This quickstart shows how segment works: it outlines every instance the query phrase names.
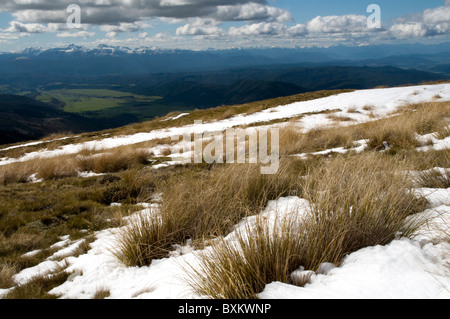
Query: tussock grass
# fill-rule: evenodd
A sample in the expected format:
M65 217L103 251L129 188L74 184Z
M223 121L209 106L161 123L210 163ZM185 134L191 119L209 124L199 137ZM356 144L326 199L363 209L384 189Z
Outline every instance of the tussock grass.
M422 146L417 139L417 134L422 135L436 133L438 138L442 139L449 136L450 102L431 102L420 104L407 106L400 108L396 114L388 118L378 120L366 123L348 126L336 126L325 128L317 128L304 133L294 124L287 125L280 130L280 144L281 154L288 155L303 153L309 153L339 147L349 148L353 146L353 142L359 140L368 140L368 150L386 151L386 142L390 148L389 153L394 154L402 150L413 150L417 147ZM333 114L327 116L333 118Z
M384 245L391 241L400 233L406 237L411 236L418 225L405 223L405 218L412 214L424 210L426 202L413 196L410 192L407 177L397 174L399 167L395 163L374 153L370 153L362 156L340 157L331 160L327 165L312 168L308 175L303 195L312 205L299 222L294 218L283 220L271 230L263 220L259 219L255 227L246 230L249 235L237 233L237 243L223 240L213 245L209 253L201 255L201 264L190 271L190 284L197 293L215 298L236 299L253 299L263 290L266 284L275 281L290 283L290 274L301 266L308 270L317 271L320 265L325 262L339 264L346 255L367 246Z
M432 169L424 171L419 172L417 177L415 178L417 182L420 187L431 188L443 188L445 189L450 188L450 168L448 169L442 169L440 170L436 169Z
M443 127L441 127L436 133L436 137L439 139L444 139L450 136L450 125Z
M246 233L236 232L236 242L229 242L222 239L211 246L209 251L200 253L201 263L199 267L186 267L189 277L188 282L199 295L217 299L256 299L258 293L262 292L266 284L274 281L289 282L290 274L303 263L304 238L302 232L298 232L298 225L291 219L278 220L272 228L263 220L258 218L253 227L247 226Z
M56 299L59 297L48 293L52 290L52 289L64 283L70 275L63 269L61 269L52 274L44 276L40 276L32 279L26 283L22 285L16 287L3 298L6 299L16 299L21 300L28 299Z
M95 294L93 298L95 300L101 300L109 297L111 293L110 292L108 289L104 288L103 289L99 289Z
M245 217L258 212L266 205L268 200L293 194L299 194L301 181L295 174L290 174L293 166L287 165L275 175L261 175L258 165L227 165L225 166L212 167L210 171L200 171L171 177L160 189L163 195L163 200L158 214L146 215L139 218L128 227L119 237L116 255L124 264L131 266L141 266L150 264L153 259L166 257L173 245L183 243L190 239L199 244L203 244L205 240L211 239L225 234L238 222Z
M0 289L5 289L13 287L15 284L13 277L18 271L16 266L12 264L5 263L0 265Z
M313 206L301 223L281 219L274 231L259 219L250 238L243 233L238 236L239 249L222 240L211 246L212 253L201 267L208 270L209 277L196 277L199 294L223 298L255 298L265 284L276 280L290 283L290 274L301 266L315 271L322 262L339 263L345 255L366 246L389 243L399 232L408 237L416 225L404 225L405 216L424 209L425 202L410 195L408 182L400 172L411 170L425 170L435 167L447 168L450 161L450 150L422 152L416 152L416 134L437 133L438 138L449 137L450 102L435 102L406 107L390 118L353 126L318 129L303 134L293 123L280 131L281 155L313 152L338 147L352 147L355 140L368 139L370 150L365 154L303 160L283 159L278 174L262 176L257 165L195 165L156 171L145 168L151 155L144 150L146 144L103 151L85 149L78 155L28 161L0 167L0 262L1 286L10 286L13 273L37 264L51 255L48 247L59 240L60 236L70 234L71 239L88 237L93 231L120 225L122 217L138 210L130 204L114 210L108 206L114 201L128 204L150 201L154 192L163 193L163 201L158 212L135 219L121 235L116 254L123 263L130 266L148 265L155 259L166 257L175 244L182 244L191 239L196 247L201 248L229 233L242 218L257 214L264 208L268 201L282 196L297 195L308 199ZM252 112L283 104L275 100L235 108L225 107L220 109L195 111L173 123L137 125L130 130L189 123L205 114L205 120ZM58 277L51 276L33 286L21 286L14 298L48 297L46 285ZM424 173L420 182L423 187L448 187L449 175ZM79 171L92 171L108 175L87 179L75 178ZM33 173L45 182L37 184L25 184ZM392 151L377 154L385 140L393 147ZM31 257L21 257L25 253L37 249L42 251ZM45 144L56 146L74 139ZM99 138L99 132L82 138ZM150 141L154 143L171 144L166 141ZM78 253L86 252L88 243ZM116 129L112 134L126 132ZM205 274L198 268L197 275Z
M340 122L349 122L356 121L352 118L347 116L334 114L330 114L326 117L331 120L339 123ZM348 112L351 113L351 110ZM354 110L353 112L355 112Z
M88 156L82 156L77 158L77 166L80 171L92 171L96 173L111 173L123 171L141 165L147 165L152 154L147 150L134 148L133 146L127 146L105 151L103 154L96 154Z
M352 147L355 140L359 140L361 136L359 130L354 128L334 127L336 128L317 128L304 133L297 127L291 124L282 128L280 131L280 153L284 155L290 155L314 152L339 147Z
M51 158L38 158L24 162L10 164L0 167L0 184L5 185L16 183L25 183L30 181L30 176L34 175L36 179L55 180L78 176L78 172L112 173L119 172L148 165L152 155L148 150L132 147L134 146L126 146L117 148L100 153L99 151L86 149L81 151L80 154L60 156Z
M312 238L308 240L315 249L309 249L308 263L303 265L306 269L317 270L318 265L324 262L339 263L345 255L367 246L384 245L393 240L398 233L406 237L411 236L418 225L405 225L405 218L413 214L423 211L428 203L424 199L415 197L411 192L412 184L407 176L397 173L406 169L405 165L400 164L389 158L373 153L369 153L357 156L345 156L337 157L324 167L314 168L309 175L304 197L311 203L314 220Z
M416 132L411 122L405 122L403 117L396 117L396 118L385 120L367 126L366 136L369 141L368 144L369 149L373 149L379 151L387 149L384 144L386 143L391 147L397 149L412 149L415 147L419 146L415 137Z
M154 190L156 178L153 177L153 170L129 170L115 175L108 175L89 178L67 178L63 180L51 180L36 184L13 184L0 187L0 265L8 265L2 272L1 279L5 281L11 276L6 274L12 272L17 273L26 268L33 267L50 257L56 251L48 247L59 241L61 236L70 235L71 240L85 239L85 241L74 254L82 254L89 250L89 244L93 239L92 235L96 231L108 228L121 226L123 217L142 209L131 204L148 198ZM123 207L110 207L111 200L122 201ZM32 251L37 253L23 255Z
M391 156L394 161L407 163L411 170L420 171L432 169L437 167L446 168L450 168L450 148L445 150L429 150L425 152L418 152L415 150L401 150L393 154L386 154Z
M450 118L450 102L432 102L413 105L409 105L399 109L400 115L394 116L390 118L381 120L367 125L368 132L366 137L370 140L369 147L373 149L381 148L384 141L391 145L394 149L411 149L418 146L423 146L417 142L416 134L422 135L439 132L444 132L448 126L448 118Z

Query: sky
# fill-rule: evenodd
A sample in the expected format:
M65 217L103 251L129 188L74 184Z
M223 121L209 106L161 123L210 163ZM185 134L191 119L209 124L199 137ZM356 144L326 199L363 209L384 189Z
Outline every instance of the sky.
M337 45L361 46L375 44L408 42L432 44L450 41L450 0L317 0L313 1L293 0L0 0L0 52L21 50L31 47L49 48L66 46L72 43L90 48L103 44L133 48L144 47L176 48L197 50L245 47L325 47Z

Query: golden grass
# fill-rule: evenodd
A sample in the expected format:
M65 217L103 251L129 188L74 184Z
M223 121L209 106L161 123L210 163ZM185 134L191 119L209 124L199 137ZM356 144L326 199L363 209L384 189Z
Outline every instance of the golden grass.
M401 150L413 150L417 147L424 146L417 140L417 134L422 135L436 133L437 138L442 139L450 136L449 122L450 114L450 102L431 102L420 104L407 106L400 109L397 113L391 117L370 122L348 126L341 126L339 125L331 127L314 129L304 133L292 123L284 127L280 130L280 144L281 154L288 155L303 153L309 153L338 147L351 148L354 142L360 140L368 140L368 150L385 151L388 144L391 149L390 152L394 153ZM327 116L333 118L333 113Z
M236 232L237 240L232 243L221 239L213 244L208 252L202 252L197 255L201 260L201 265L185 267L189 275L188 282L198 295L216 299L256 299L258 293L262 292L267 283L275 281L288 282L291 273L301 265L303 260L304 238L302 232L298 231L298 225L291 219L277 220L272 229L265 220L258 218L253 227L247 226L246 233Z
M156 141L104 151L84 149L80 154L49 159L39 159L0 167L0 182L2 194L0 209L0 261L3 266L0 270L4 287L10 285L11 273L34 265L48 257L47 247L63 234L81 236L81 229L97 230L112 224L105 219L114 219L114 225L118 225L121 214L115 215L103 206L115 202L130 203L151 201L152 194L162 192L164 199L158 216L141 216L119 239L117 257L126 265L149 265L153 259L166 257L175 244L182 244L191 238L197 248L207 246L212 239L226 235L241 218L259 213L271 199L292 195L305 196L314 206L301 226L290 220L279 221L279 232L266 236L270 229L260 220L252 238L238 237L242 251L237 252L225 244L212 246L213 257L222 262L209 265L205 263L202 267L212 267L211 277L197 279L198 293L221 298L254 298L266 282L277 280L290 283L289 274L300 266L314 270L324 261L338 264L344 255L365 246L388 243L398 231L408 237L415 225L403 225L405 216L423 209L425 203L410 196L409 191L410 184L399 171L424 170L435 167L450 167L450 150L418 152L414 148L419 145L415 134L435 133L438 138L449 137L450 102L434 102L405 107L389 118L352 126L317 129L304 134L293 123L280 130L280 150L284 157L277 175L262 176L257 165L195 165L158 171L146 169L151 154L141 149L157 143L170 144L165 141ZM341 156L328 159L294 160L285 155L313 152L338 147L352 147L355 140L369 140L369 149L366 154ZM234 114L234 109L226 106L222 109L198 111L179 119L191 124L193 118L204 114L206 119L212 119L217 115L227 117ZM420 182L423 187L448 187L448 175L423 174ZM238 107L236 112L255 112L281 102L275 101ZM93 171L99 173L119 173L86 180L75 178L79 171ZM42 253L31 258L21 258L20 255L33 249L43 249ZM44 179L44 183L24 185L32 174ZM393 150L379 154L374 150L384 150L383 142L388 142ZM28 288L39 296L46 297L38 289ZM125 207L121 213L130 215L133 209ZM236 259L245 253L245 263ZM216 287L204 286L212 281ZM143 124L132 129L145 128ZM95 138L92 134L82 138Z
M149 151L131 146L126 146L110 150L106 150L102 153L98 154L77 157L76 162L79 171L91 171L97 173L110 173L122 171L141 165L147 165L152 155Z
M56 299L59 297L48 293L52 290L52 289L62 284L66 281L70 274L63 270L65 269L60 269L54 273L49 275L37 277L32 279L26 283L22 285L16 287L3 298L6 299L25 300L34 299Z
M17 267L12 264L6 263L0 265L0 289L5 289L13 287L15 284L13 277L18 271Z
M360 139L359 130L353 128L351 129L342 127L328 128L320 128L311 130L306 133L302 133L300 129L291 124L280 129L280 153L283 155L291 155L305 153L309 153L339 147L345 147L349 148L353 146L353 142Z
M297 217L289 217L278 221L272 229L263 219L258 219L255 226L247 229L247 233L237 233L237 243L222 240L212 245L210 252L200 253L201 265L189 268L191 286L199 295L227 299L254 299L264 288L266 284L275 281L290 283L290 274L300 267L310 270L317 271L321 263L328 262L338 265L346 255L367 246L384 245L393 240L400 232L406 237L412 234L418 225L414 224L405 224L405 217L425 209L425 201L410 195L406 177L397 174L400 167L391 161L376 154L370 153L362 156L340 157L332 160L324 166L314 167L308 176L303 195L311 203L311 208L299 222Z
M189 239L199 244L205 241L227 233L237 223L243 218L261 210L269 200L292 194L299 194L300 185L301 181L290 170L293 166L287 165L275 175L261 175L257 165L225 165L206 170L174 176L161 186L160 190L164 196L158 214L147 216L142 216L133 222L119 237L116 255L123 263L129 266L141 266L150 264L152 260L165 257L174 244L180 244L185 242Z
M124 146L102 152L94 150L82 150L79 154L71 155L66 155L49 158L38 158L23 162L0 166L0 184L5 185L16 183L25 183L30 181L30 176L35 175L35 179L54 180L78 176L78 172L113 173L123 171L148 165L152 154L147 150L131 146Z
M424 171L418 172L418 176L415 178L417 183L420 187L431 188L441 188L445 189L450 188L450 169L443 170L432 169Z

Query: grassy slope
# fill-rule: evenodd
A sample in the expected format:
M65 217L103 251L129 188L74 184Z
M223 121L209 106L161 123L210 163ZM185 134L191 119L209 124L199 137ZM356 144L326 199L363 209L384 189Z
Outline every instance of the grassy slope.
M399 163L403 168L423 170L434 167L448 167L450 160L450 151L419 153L415 151L414 133L425 134L442 130L442 120L449 117L449 103L436 103L407 109L397 117L372 123L313 132L309 135L292 132L282 135L281 154L285 154L287 162L282 166L282 174L275 184L260 180L250 180L230 179L243 174L235 172L239 168L203 165L170 168L156 171L151 169L146 161L131 149L128 153L121 149L111 155L94 160L81 162L74 157L48 162L46 167L41 160L27 172L42 172L45 182L33 184L16 183L24 180L3 181L4 185L0 186L0 271L2 279L0 289L12 287L11 276L21 270L37 264L53 253L48 247L59 240L59 236L70 235L72 239L84 238L89 241L96 230L119 225L122 217L137 210L136 202L149 201L155 191L165 191L167 202L167 211L183 211L188 208L199 223L168 224L168 229L172 237L164 237L175 242L165 242L163 249L193 236L199 241L203 238L224 234L230 225L230 219L216 229L202 219L212 222L210 210L225 209L234 210L232 205L243 204L237 218L258 213L264 201L285 195L295 188L298 195L300 186L292 181L292 177L303 176L309 172L316 172L317 176L327 175L327 181L334 177L332 168L324 173L321 168L341 167L347 158L330 159L319 157L309 160L292 159L288 155L304 151L312 151L349 144L364 137L373 141L367 155L348 154L349 163L357 163L376 151L378 142L387 138L394 148L376 158L379 166L392 167L391 162ZM107 132L111 134L129 134L147 130L191 123L195 119L214 120L244 113L250 113L275 106L330 95L338 92L323 91L235 106L195 111L178 120L162 122L157 120L102 132L98 132L68 140L72 143L98 136ZM66 166L69 170L79 167L105 173L108 175L86 179L76 178L74 174L60 174L59 168L64 171ZM25 297L45 298L49 289L45 280L40 284L44 289L21 289L31 293ZM205 183L209 186L215 185L206 196L197 196L196 189L205 189ZM31 257L22 257L24 253L41 248L41 253ZM24 149L29 151L62 143L62 141ZM128 205L121 208L110 207L110 202L121 202ZM247 190L242 193L222 192L238 188ZM20 172L20 167L25 168L25 164L18 164L12 171ZM433 186L433 179L427 175L427 186ZM135 262L146 264L152 258ZM90 248L87 244L79 254ZM317 187L321 183L304 185ZM24 295L9 295L14 299ZM181 233L174 232L179 225ZM262 198L254 194L266 194ZM134 264L129 259L126 264ZM224 187L229 182L231 187ZM199 206L203 210L200 215Z

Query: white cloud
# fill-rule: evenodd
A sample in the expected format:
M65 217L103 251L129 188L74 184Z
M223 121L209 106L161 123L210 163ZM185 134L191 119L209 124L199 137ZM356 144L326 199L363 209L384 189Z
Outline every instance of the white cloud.
M197 18L191 22L181 27L177 28L176 35L184 36L188 35L189 36L207 35L218 36L224 34L224 30L217 25L221 24L215 20L211 19L203 19Z
M331 16L319 16L313 19L307 23L307 28L310 33L339 33L366 32L371 31L367 26L367 17L362 15L357 15L351 14L353 15Z
M231 27L229 30L229 35L234 37L247 36L262 36L260 35L269 36L274 36L279 35L284 33L287 29L285 25L277 22L261 22L257 23L241 26L243 27Z
M104 25L100 26L101 31L118 33L125 32L136 32L141 31L147 28L150 28L151 26L150 24L140 21L136 21L138 22L128 23L121 23L117 25Z
M20 10L12 14L17 20L28 23L65 23L67 19L66 10L38 10L30 9L28 10Z
M424 37L431 34L431 30L424 24L419 22L416 22L412 23L405 23L393 25L389 30L394 37L401 38L415 38Z
M295 36L302 36L307 34L308 32L306 25L302 24L297 24L297 25L290 27L287 31L290 35Z
M0 32L0 40L4 41L5 40L17 40L19 38L17 34L7 33Z
M66 32L58 33L56 36L60 38L89 38L95 36L95 32L79 31L77 32Z
M9 23L11 25L7 29L3 30L4 32L11 33L43 33L48 31L47 27L41 24L32 23L26 24L17 21L13 21Z
M247 3L240 5L234 5L218 6L216 12L213 17L221 21L256 21L254 20L267 21L287 22L294 20L290 12L278 8L257 3Z
M21 37L27 35L47 32L56 33L58 37L79 37L88 38L93 36L92 28L99 26L93 31L101 30L107 41L124 42L132 38L138 43L146 41L166 42L176 46L181 43L192 43L192 36L202 39L207 38L210 42L201 44L207 47L217 45L236 45L244 42L259 45L262 38L268 46L274 43L293 45L331 45L342 43L357 45L361 43L376 43L383 40L391 41L395 39L417 39L436 36L446 36L450 34L450 0L444 0L444 6L428 9L420 13L395 19L384 29L368 29L367 24L367 15L347 14L348 15L318 16L308 21L294 22L290 11L276 7L276 1L260 0L78 0L81 10L81 29L69 30L66 25L67 14L66 9L74 0L0 0L0 11L9 12L15 19L8 28L0 30L0 39ZM174 30L165 31L157 36L150 37L147 29L155 27L155 21L166 24L183 24ZM116 36L124 32L137 33L126 38ZM241 26L229 26L228 22L246 22Z
M211 18L221 21L235 21L239 20L252 21L256 20L287 21L293 18L288 11L267 5L267 0L145 0L80 0L79 4L82 10L82 23L97 25L125 23L133 23L144 19L161 17L181 19L196 18ZM46 23L50 22L61 23L67 18L66 8L73 0L20 0L13 1L9 0L0 0L0 7L11 13L22 22L37 23Z
M424 11L423 15L423 19L424 23L429 24L435 24L446 23L450 22L450 6L443 6L445 7L441 7L433 9L428 9Z
M393 36L400 38L404 38L413 37L413 38L428 37L440 35L450 34L450 0L446 0L445 5L440 7L426 10L421 14L414 17L414 21L408 22L407 19L400 20L390 28L390 31Z

